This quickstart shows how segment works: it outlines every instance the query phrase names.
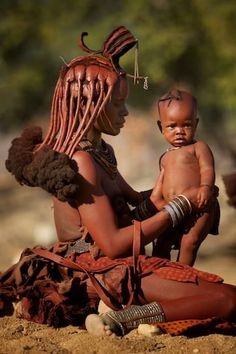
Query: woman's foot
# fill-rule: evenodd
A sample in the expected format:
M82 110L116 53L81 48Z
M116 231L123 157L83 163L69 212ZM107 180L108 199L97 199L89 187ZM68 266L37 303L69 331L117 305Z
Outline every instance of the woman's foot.
M120 335L120 331L116 331L118 330L116 326L114 328L114 323L111 325L106 322L110 321L104 316L93 314L89 315L88 315L85 322L85 326L88 332L93 335L100 336L105 336L116 337ZM150 337L163 334L162 330L158 327L153 325L147 324L140 324L137 330L138 334L144 335L145 336Z
M98 309L98 313L101 314L107 313L108 312L113 310L108 306L101 300L99 302Z
M157 326L152 325L148 324L140 324L138 327L138 334L144 335L145 336L150 337L163 334L163 331Z
M131 330L136 329L141 325L150 324L160 322L165 322L165 315L162 308L160 304L155 302L141 306L137 305L132 305L124 309L116 311L113 311L105 306L105 309L102 309L102 303L99 310L104 313L99 314L101 315L92 314L86 317L85 326L89 333L96 335L106 335L110 336L112 335L123 336ZM144 327L140 326L139 333L150 336L150 335L159 333L159 329L154 326Z
M110 326L107 322L105 318L105 316L93 314L87 316L85 322L85 326L88 332L89 333L93 335L100 336L107 336L116 337L116 332L115 334L114 329L112 330Z

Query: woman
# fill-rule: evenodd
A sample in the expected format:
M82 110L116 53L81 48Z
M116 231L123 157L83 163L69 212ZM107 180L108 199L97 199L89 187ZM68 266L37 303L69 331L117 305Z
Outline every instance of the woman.
M101 51L90 51L83 41L83 33L80 45L86 51L93 54L73 59L61 72L56 86L52 104L51 121L46 136L43 140L39 129L27 130L13 142L6 165L20 183L32 186L40 186L53 194L55 222L59 241L48 250L38 247L24 251L19 262L3 274L0 280L0 290L2 306L10 301L21 300L20 316L33 321L57 326L67 323L82 324L89 313L97 311L98 303L101 298L113 311L94 319L102 322L101 333L107 330L107 326L119 335L143 323L210 318L216 316L223 319L232 320L236 312L236 287L222 284L222 279L218 276L201 272L187 266L156 257L148 257L143 254L144 246L160 236L169 226L181 223L196 205L196 193L193 189L174 199L158 212L157 207L160 200L160 178L152 193L138 193L129 186L119 173L113 149L102 138L102 134L117 135L124 124L128 112L125 104L128 93L126 73L119 66L119 58L138 42L125 27L119 27L110 34L105 42ZM88 329L93 332L94 317L87 321ZM141 222L132 222L133 218L146 219ZM128 205L137 206L132 212Z

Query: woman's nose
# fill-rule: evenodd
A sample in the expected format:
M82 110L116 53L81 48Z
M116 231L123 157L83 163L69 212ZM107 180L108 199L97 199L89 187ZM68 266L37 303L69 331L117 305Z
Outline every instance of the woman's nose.
M126 106L124 106L124 108L122 112L123 117L124 116L128 116L129 112Z

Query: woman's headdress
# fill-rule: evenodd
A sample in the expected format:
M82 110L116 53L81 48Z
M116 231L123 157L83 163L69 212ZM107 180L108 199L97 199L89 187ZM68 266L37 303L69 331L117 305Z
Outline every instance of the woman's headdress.
M52 104L51 117L46 137L42 140L42 133L40 128L33 131L29 129L23 133L21 137L14 140L10 149L6 167L17 179L19 183L34 186L40 186L62 200L66 200L75 194L75 180L77 175L76 166L72 163L68 156L72 157L81 140L85 138L88 131L96 118L104 108L111 94L113 88L119 76L125 75L125 71L120 67L119 60L126 52L137 45L138 41L126 27L120 26L110 33L100 50L92 50L85 44L84 39L87 33L83 32L80 38L80 46L89 56L80 56L74 59L62 68L54 93ZM135 83L139 78L137 64L134 77ZM20 160L18 155L23 156Z

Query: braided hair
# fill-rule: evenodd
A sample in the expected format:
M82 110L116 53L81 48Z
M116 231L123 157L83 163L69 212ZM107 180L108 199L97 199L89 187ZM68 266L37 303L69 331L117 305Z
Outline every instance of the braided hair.
M126 27L120 26L110 33L100 50L92 50L84 43L84 37L88 35L85 31L81 34L79 46L90 55L77 57L61 69L52 100L50 123L45 137L43 140L41 128L35 128L25 130L20 137L13 140L6 163L6 167L16 178L19 183L31 186L39 186L63 201L72 200L78 191L78 180L79 176L76 164L71 159L81 140L86 139L86 135L104 108L111 96L114 87L120 76L125 76L126 74L119 64L120 57L137 44L137 40Z

